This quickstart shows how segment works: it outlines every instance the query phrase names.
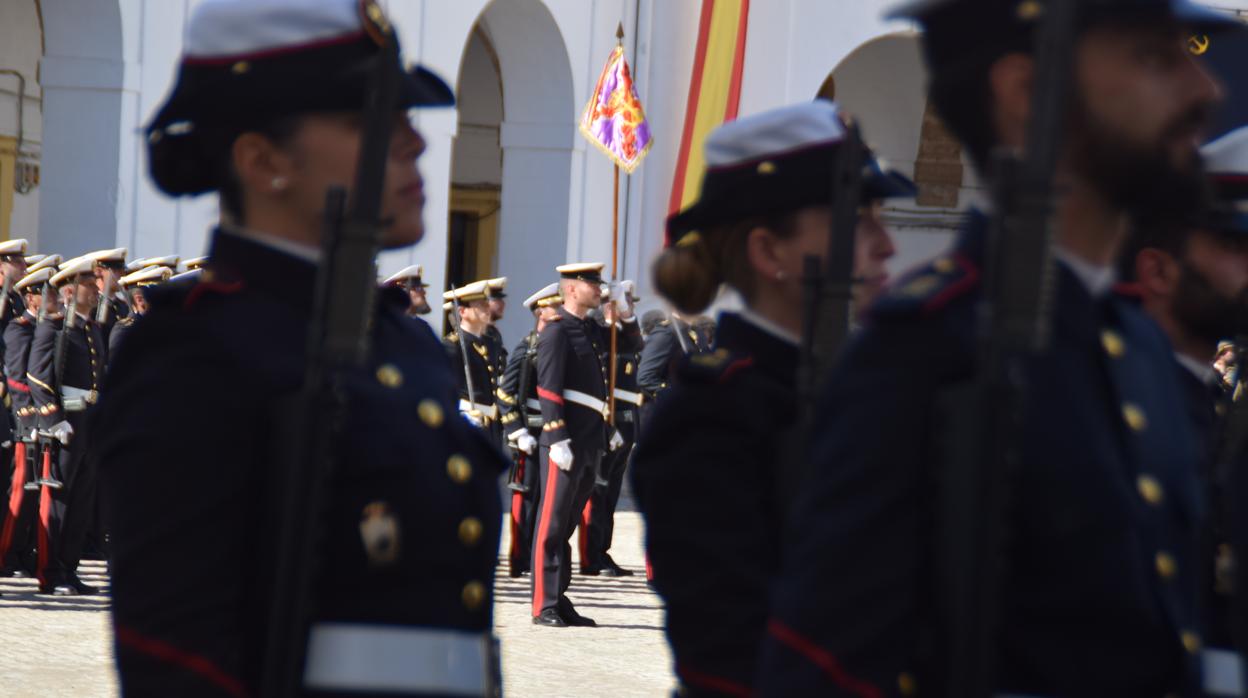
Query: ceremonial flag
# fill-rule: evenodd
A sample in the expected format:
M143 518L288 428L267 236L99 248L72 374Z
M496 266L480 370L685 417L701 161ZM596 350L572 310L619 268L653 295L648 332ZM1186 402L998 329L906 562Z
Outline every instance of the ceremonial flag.
M674 214L697 200L705 167L703 145L710 132L720 125L736 118L740 100L749 12L749 0L703 0L699 30L682 137L670 201L670 212Z
M613 162L630 175L647 153L653 142L649 126L635 88L622 46L617 46L610 56L581 119L579 129L586 138L611 158Z

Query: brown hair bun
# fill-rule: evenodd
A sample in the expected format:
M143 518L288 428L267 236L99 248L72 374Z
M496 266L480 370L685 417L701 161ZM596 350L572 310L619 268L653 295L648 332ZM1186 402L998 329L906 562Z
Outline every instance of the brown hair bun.
M723 279L718 265L705 244L697 238L690 240L685 240L661 253L654 263L652 271L655 289L667 299L682 313L695 314L707 308L716 298Z

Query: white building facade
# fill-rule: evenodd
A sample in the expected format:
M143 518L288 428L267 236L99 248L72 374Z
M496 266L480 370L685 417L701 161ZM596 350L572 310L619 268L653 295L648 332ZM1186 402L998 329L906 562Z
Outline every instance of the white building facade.
M434 69L455 87L460 102L455 109L420 112L415 118L430 146L420 165L427 184L426 239L413 249L386 255L382 271L420 262L433 289L477 277L509 276L514 298L521 298L553 279L553 266L568 260L611 261L612 169L610 162L580 136L575 125L623 23L627 53L656 141L645 163L620 186L620 276L637 279L650 306L648 265L662 246L702 6L701 0L389 0L384 3L401 32L406 58ZM147 180L142 127L171 87L185 23L197 0L0 0L0 236L30 238L36 250L70 255L111 246L127 246L133 256L201 255L217 212L214 197L174 200L159 194ZM813 98L827 83L847 109L861 117L869 142L895 166L925 182L925 199L888 210L899 240L898 271L946 245L959 208L978 186L925 110L923 69L911 26L880 19L893 0L754 0L750 3L740 116ZM524 333L527 320L517 307L502 325L509 342ZM1213 0L1228 11L1248 11L1248 0Z

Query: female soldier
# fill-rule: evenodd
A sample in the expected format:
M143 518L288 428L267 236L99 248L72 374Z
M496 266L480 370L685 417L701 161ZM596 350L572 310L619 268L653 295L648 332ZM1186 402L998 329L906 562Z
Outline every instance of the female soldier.
M380 49L389 27L376 3L357 0L218 0L200 3L190 21L177 85L149 128L151 172L156 185L171 196L218 192L225 223L212 234L210 259L200 280L152 292L150 312L133 329L109 377L91 429L111 541L116 649L123 692L129 696L261 695L269 600L297 589L274 589L276 512L283 498L271 456L291 449L290 433L282 443L281 400L302 387L327 189L355 182L367 85L388 55ZM371 311L371 350L364 368L341 372L336 386L345 401L341 434L330 453L334 464L315 541L316 573L309 579L311 624L302 687L317 695L493 695L492 578L502 519L495 480L505 466L500 455L456 413L455 385L444 350L428 327L406 319L407 294L388 288ZM401 248L421 240L424 196L417 161L426 145L405 116L409 108L452 104L452 91L430 72L393 67L401 78L382 195L383 246Z
M682 312L696 314L711 304L724 284L740 294L744 309L720 315L714 353L686 359L671 390L659 399L653 417L639 445L632 477L645 521L654 586L666 602L668 635L686 695L750 695L757 646L765 630L768 581L778 570L786 494L784 469L792 465L797 415L797 371L802 312L804 257L826 254L830 235L832 175L844 129L836 105L823 101L771 111L722 126L706 142L707 171L700 200L668 221L673 245L655 262L655 287ZM880 221L880 199L913 194L913 185L903 177L885 174L869 161L855 245L855 305L864 308L887 281L886 262L896 250Z

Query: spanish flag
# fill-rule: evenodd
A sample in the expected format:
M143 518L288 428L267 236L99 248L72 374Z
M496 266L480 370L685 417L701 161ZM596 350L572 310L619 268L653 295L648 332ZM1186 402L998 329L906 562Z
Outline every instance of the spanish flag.
M750 0L703 0L698 38L683 131L669 208L673 214L695 202L700 192L701 181L705 168L703 144L710 132L723 123L735 119L738 111L744 62Z

